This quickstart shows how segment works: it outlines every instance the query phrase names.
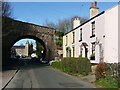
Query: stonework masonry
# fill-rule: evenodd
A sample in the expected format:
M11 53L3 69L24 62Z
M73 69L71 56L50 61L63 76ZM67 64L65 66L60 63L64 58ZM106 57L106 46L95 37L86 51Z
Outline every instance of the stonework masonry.
M54 36L55 30L53 28L49 28L44 26L41 26L33 24L28 23L15 20L11 19L12 18L7 18L3 17L2 22L2 27L3 25L2 30L2 58L3 56L2 61L4 65L5 63L9 62L9 60L11 48L17 41L21 39L28 38L34 39L39 42L40 42L42 46L43 46L45 50L44 55L47 60L51 60L54 59L55 44L54 40Z

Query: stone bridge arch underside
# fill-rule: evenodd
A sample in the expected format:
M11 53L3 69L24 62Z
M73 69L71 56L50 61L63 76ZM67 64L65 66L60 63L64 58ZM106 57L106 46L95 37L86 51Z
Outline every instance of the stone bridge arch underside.
M46 60L50 61L50 60L54 59L55 45L54 40L54 36L55 30L52 28L50 28L46 27L33 24L28 23L15 20L8 18L3 18L2 21L2 62L4 66L5 64L9 63L10 57L11 48L14 44L16 42L21 39L25 38L29 38L34 39L41 43L41 46L42 44L45 50L45 54Z

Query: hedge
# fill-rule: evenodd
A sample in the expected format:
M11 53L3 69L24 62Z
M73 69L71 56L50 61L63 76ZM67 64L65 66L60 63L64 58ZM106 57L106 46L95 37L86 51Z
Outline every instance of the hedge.
M57 61L52 63L52 65L53 67L58 69L64 72L71 74L77 74L88 75L91 71L91 67L90 60L86 58L64 58L60 61Z

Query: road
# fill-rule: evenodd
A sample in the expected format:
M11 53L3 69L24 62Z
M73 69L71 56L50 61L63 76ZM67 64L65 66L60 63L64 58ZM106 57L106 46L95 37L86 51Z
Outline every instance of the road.
M22 67L14 77L11 81L6 87L7 88L93 88L95 87L91 84L87 82L85 82L76 77L69 75L66 74L52 68L52 67L48 65L38 64L30 65L24 64L26 65Z

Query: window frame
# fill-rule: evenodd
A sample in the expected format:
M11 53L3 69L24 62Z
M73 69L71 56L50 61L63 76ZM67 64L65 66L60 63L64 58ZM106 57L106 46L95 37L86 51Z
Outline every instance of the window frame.
M82 28L80 28L80 38L79 42L83 41L82 40Z
M95 37L95 21L94 21L92 22L91 22L92 34L90 37L90 38Z
M95 42L90 43L92 44L92 54L95 53Z
M68 35L66 35L66 47L68 43Z
M71 47L73 48L73 58L75 55L75 47Z
M73 36L73 43L75 43L75 32L72 32Z

